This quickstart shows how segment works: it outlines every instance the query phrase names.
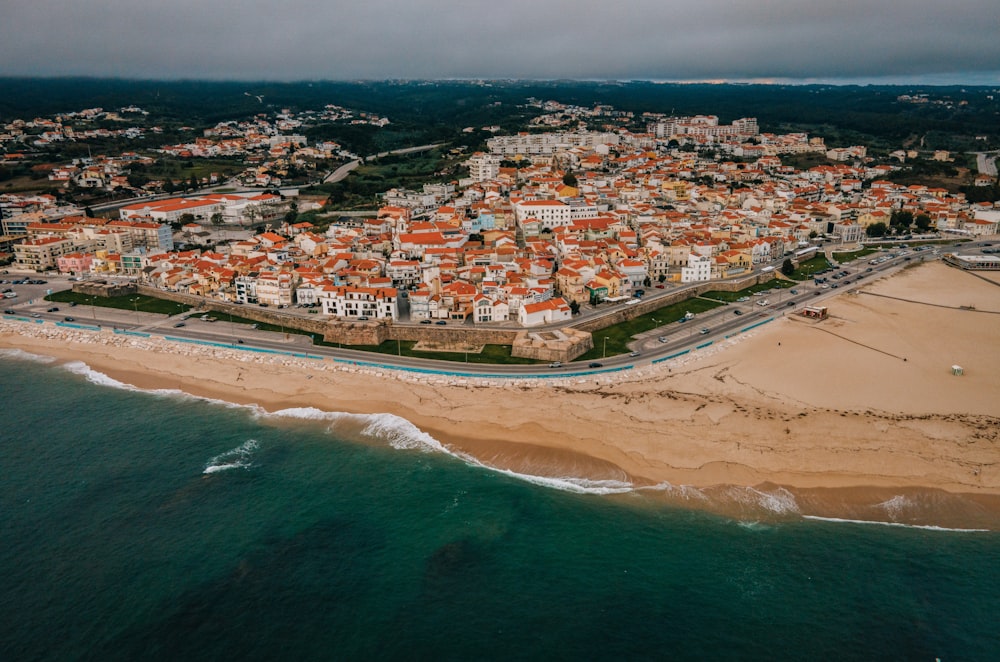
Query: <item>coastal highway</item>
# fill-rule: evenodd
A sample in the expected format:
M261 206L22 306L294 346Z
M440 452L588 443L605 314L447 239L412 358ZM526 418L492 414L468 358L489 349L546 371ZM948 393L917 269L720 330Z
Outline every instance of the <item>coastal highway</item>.
M299 334L262 331L249 326L225 321L208 322L191 313L168 316L142 312L44 301L46 292L67 289L73 284L65 277L15 275L0 276L0 281L28 277L46 280L46 284L0 284L0 289L16 290L17 297L3 301L3 311L12 310L14 314L54 322L61 322L71 316L77 324L141 331L158 336L167 336L212 342L224 345L252 347L411 368L475 374L512 375L573 373L590 371L588 362L578 361L555 369L544 365L489 365L439 361L313 345L308 337ZM837 269L849 273L835 289L817 286L810 280L787 289L779 289L761 297L752 297L746 302L728 304L698 315L685 323L674 322L642 334L631 345L640 356L618 355L596 360L603 365L593 371L633 365L645 365L656 359L712 341L722 340L725 336L763 320L795 311L804 305L817 304L836 294L853 289L917 260L937 258L931 249L914 254L907 250L897 250L894 257L879 265L869 265L867 260L859 260ZM977 243L963 245L963 250L975 251ZM766 306L757 305L765 300L769 301Z

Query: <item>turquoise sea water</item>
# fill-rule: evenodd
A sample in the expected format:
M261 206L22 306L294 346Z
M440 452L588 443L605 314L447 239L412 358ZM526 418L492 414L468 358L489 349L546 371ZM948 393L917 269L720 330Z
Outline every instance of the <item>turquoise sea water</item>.
M556 490L468 464L420 444L420 438L392 419L266 417L250 409L176 396L141 393L94 383L96 376L8 354L0 357L0 660L400 659L404 660L615 659L817 659L1000 660L1000 533L939 531L780 518L764 525L671 507L640 493L597 495Z

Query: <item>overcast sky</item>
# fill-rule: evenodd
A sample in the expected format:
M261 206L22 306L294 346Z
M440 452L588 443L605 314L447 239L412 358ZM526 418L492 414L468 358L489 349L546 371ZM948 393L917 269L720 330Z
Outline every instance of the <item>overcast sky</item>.
M464 78L714 80L837 79L1000 84L1000 0L603 0L281 0L268 3L231 0L0 0L0 75L84 75L134 78L280 80L423 78Z

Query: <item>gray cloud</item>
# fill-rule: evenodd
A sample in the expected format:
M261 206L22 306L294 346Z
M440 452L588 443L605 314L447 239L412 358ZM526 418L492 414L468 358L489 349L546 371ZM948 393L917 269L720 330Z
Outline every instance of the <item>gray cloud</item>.
M263 4L226 0L180 0L148 6L134 0L10 0L0 7L0 75L82 75L157 78L258 79L513 78L638 78L672 80L918 77L948 75L1000 82L1000 4L993 0L962 0L952 3L924 0L841 0L835 3L806 0L625 0L619 3L560 0L372 0L351 2L296 0Z

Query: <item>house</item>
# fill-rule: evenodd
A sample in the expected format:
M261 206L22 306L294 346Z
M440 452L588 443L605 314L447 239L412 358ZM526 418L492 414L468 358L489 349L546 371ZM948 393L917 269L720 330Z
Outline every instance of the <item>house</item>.
M562 322L570 320L572 316L570 306L561 298L555 298L535 303L529 303L520 307L518 314L518 320L521 325L527 327Z

